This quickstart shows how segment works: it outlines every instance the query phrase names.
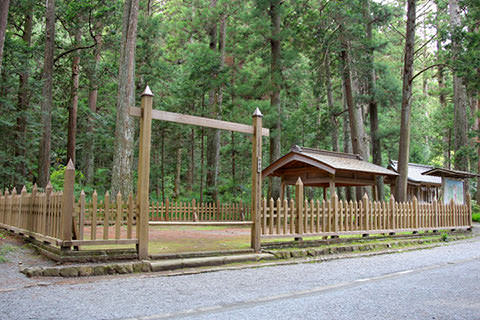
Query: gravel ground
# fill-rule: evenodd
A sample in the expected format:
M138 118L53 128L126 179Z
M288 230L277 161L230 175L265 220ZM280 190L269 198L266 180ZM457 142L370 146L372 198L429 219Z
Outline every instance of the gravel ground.
M172 277L151 274L124 278L96 279L89 283L75 283L25 288L0 293L0 307L3 319L117 319L148 316L155 318L188 316L193 319L234 319L257 318L266 319L295 318L316 319L324 317L339 319L480 319L480 307L475 293L480 283L480 239L476 238L431 249L371 257L253 269L248 269Z
M53 266L57 264L39 254L27 244L24 243L20 236L1 234L0 235L0 250L8 248L7 253L4 255L8 262L0 263L0 292L7 291L17 288L21 288L27 286L35 285L39 283L39 279L31 279L20 273L19 269L24 267L39 266ZM54 282L54 279L47 279L41 283L50 283Z

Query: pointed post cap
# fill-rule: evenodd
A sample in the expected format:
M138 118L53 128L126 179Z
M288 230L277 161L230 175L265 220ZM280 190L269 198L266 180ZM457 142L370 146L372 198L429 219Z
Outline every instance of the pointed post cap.
M47 190L52 190L53 189L52 185L50 181L49 180L45 188Z
M26 186L24 185L21 191L21 193L26 193L27 191Z
M254 112L252 116L255 117L263 117L263 115L259 109L258 107L257 107Z
M67 164L66 168L70 170L74 170L75 169L72 159L70 158Z
M367 193L364 193L364 196L361 198L366 199L368 200L368 197Z
M140 95L143 96L149 96L153 97L154 95L151 90L149 86L147 85L145 88L144 92Z
M35 193L38 189L38 187L36 183L33 185L32 191L35 191Z
M85 196L85 191L82 189L80 194L81 196Z
M299 176L296 182L296 185L303 185L303 182L301 178Z

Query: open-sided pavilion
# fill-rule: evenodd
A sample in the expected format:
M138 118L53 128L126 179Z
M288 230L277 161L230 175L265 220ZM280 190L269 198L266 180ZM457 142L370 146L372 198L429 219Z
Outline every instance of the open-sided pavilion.
M319 187L323 188L324 199L326 198L327 188L332 195L335 191L336 187L353 186L364 186L371 187L374 199L377 199L376 184L376 176L394 178L399 175L395 172L363 160L359 155L353 154L335 152L310 148L302 147L295 145L290 152L275 161L262 171L262 179L271 176L276 176L281 178L281 198L284 198L286 185L294 185L300 176L304 186Z

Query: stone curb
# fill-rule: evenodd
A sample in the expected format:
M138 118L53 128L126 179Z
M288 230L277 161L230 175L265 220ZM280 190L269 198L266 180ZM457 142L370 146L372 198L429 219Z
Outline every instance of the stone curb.
M414 239L400 240L387 242L387 241L380 243L368 243L333 247L323 248L314 248L314 247L299 249L283 249L271 251L264 251L274 255L278 259L300 258L309 257L323 256L340 253L360 251L369 251L381 249L388 249L394 247L417 245L432 244L430 243L445 242L440 238L436 239Z
M274 261L260 264L257 266L274 265L278 265L292 263L301 263L297 260L305 261L307 257L316 261L326 261L340 258L337 256L343 253L348 253L345 258L355 256L354 251L369 251L382 249L386 252L381 251L373 252L366 252L362 255L372 255L397 252L400 250L406 251L410 249L415 250L440 245L431 242L443 243L442 239L430 239L426 240L418 239L413 240L370 244L363 244L351 245L327 248L312 248L271 251L264 251L264 253L221 256L176 259L156 260L148 260L128 262L84 265L77 265L50 267L29 267L19 270L28 277L77 277L122 274L173 271L184 269L206 267L219 267L234 263L251 262L256 262L270 260L289 259L294 261ZM417 247L401 249L388 249L394 246L400 246L403 245L421 245ZM180 270L179 274L184 274ZM230 267L224 267L226 270Z

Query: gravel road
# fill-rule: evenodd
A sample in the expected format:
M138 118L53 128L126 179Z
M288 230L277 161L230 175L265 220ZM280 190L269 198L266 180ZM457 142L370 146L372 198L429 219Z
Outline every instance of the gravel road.
M480 238L469 240L431 249L379 256L303 264L228 271L171 277L146 275L124 278L94 279L89 283L60 284L18 289L7 292L0 292L1 319L124 319L128 318L147 319L177 318L200 319L315 319L327 318L336 319L480 319L480 304L477 293L480 286Z

